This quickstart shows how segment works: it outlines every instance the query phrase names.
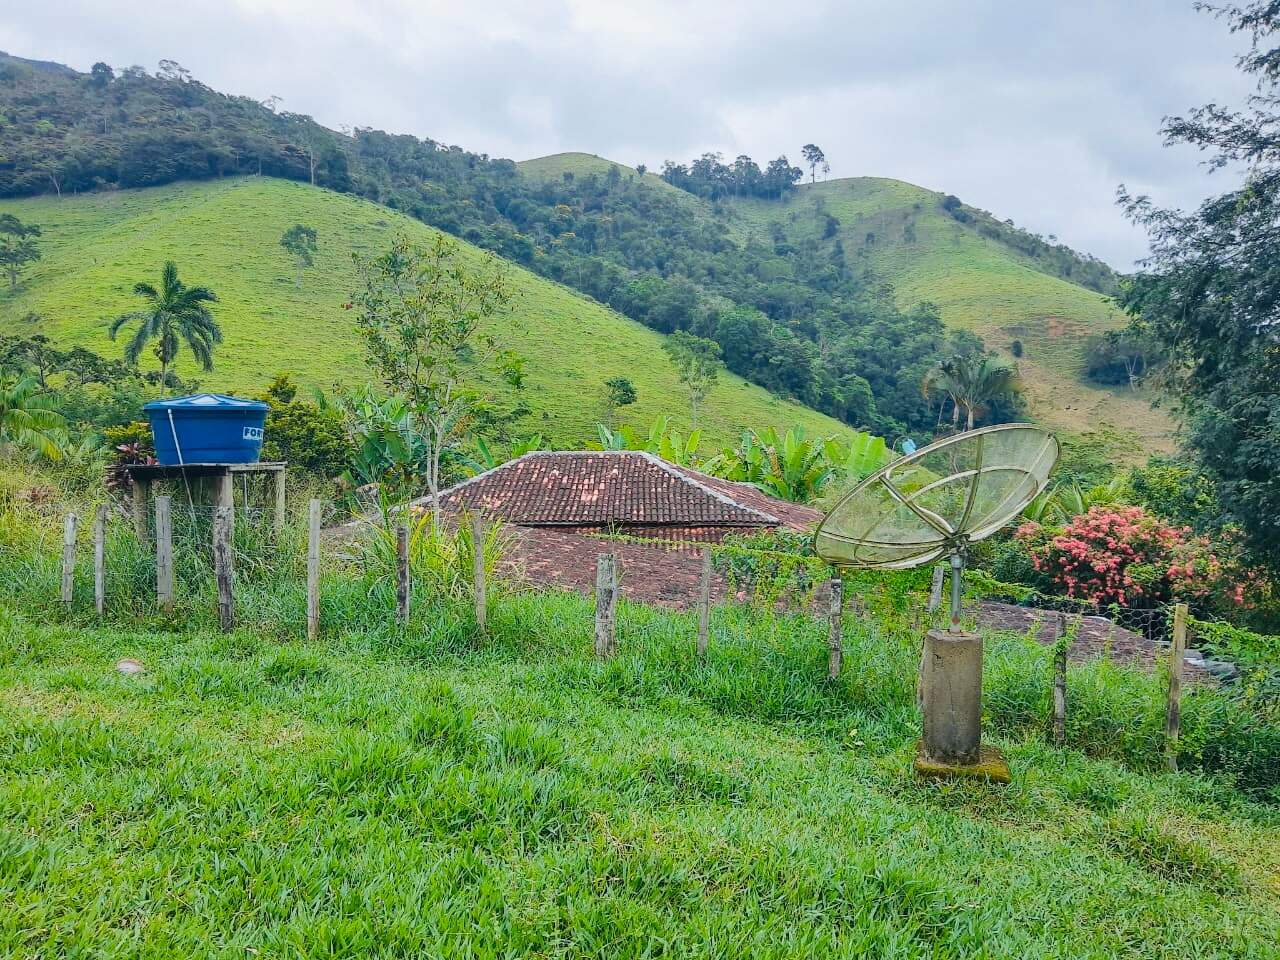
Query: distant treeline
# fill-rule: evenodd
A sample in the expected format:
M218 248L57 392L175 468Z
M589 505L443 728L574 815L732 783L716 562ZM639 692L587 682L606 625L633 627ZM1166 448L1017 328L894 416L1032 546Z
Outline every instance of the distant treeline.
M785 155L771 161L763 171L750 156L739 155L730 166L724 163L720 153L706 153L686 166L669 160L664 163L661 173L662 178L673 185L702 197L713 200L728 196L779 199L792 190L803 176L803 170L792 165Z
M717 340L731 371L856 426L888 434L929 431L937 418L919 389L924 373L937 359L959 350L981 349L976 336L946 333L935 309L926 305L904 311L895 304L893 292L859 260L847 259L839 237L794 238L778 227L766 238L737 244L716 217L700 215L678 197L614 166L602 174L546 180L522 175L514 163L427 140L362 128L342 134L250 98L225 96L194 80L177 64L165 61L155 76L137 67L118 72L100 63L87 73L0 56L0 129L5 147L0 163L0 196L156 185L181 180L257 173L309 182L388 205L568 285L663 333L684 329ZM759 190L789 189L800 173L780 159L760 173Z

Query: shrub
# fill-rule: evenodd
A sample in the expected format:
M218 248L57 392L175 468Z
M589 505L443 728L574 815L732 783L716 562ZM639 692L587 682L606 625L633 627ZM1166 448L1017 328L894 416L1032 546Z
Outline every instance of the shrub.
M262 458L268 461L287 461L291 467L321 479L330 480L342 474L350 464L354 451L339 414L330 409L323 409L315 403L295 399L297 388L289 376L283 374L276 377L262 397L272 407L266 419Z
M1204 529L1207 523L1217 519L1221 511L1212 481L1202 473L1192 468L1164 458L1152 458L1145 467L1134 467L1129 476L1129 485L1134 501L1156 515L1172 523Z
M1014 537L1027 548L1034 570L1045 575L1068 596L1099 605L1141 606L1179 598L1208 606L1245 603L1244 573L1215 553L1206 538L1192 536L1189 527L1173 527L1137 506L1096 506L1059 528L1028 522L1019 527Z

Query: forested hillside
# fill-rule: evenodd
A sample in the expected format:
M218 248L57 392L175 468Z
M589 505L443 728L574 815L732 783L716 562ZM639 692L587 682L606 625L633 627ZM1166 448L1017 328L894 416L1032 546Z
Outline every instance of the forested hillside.
M106 187L134 187L249 173L303 180L384 203L581 290L663 333L686 328L719 341L730 369L772 390L854 424L890 431L931 427L937 414L920 395L919 381L932 362L959 347L930 308L900 310L891 293L860 265L811 259L802 249L780 251L767 244L740 245L716 219L691 215L684 198L613 169L602 178L524 178L514 164L415 138L359 128L349 137L251 100L218 94L167 62L156 77L134 68L117 75L103 64L87 75L42 68L9 57L1 62L0 107L10 148L0 169L0 195L77 192Z
M824 243L863 263L890 282L902 307L925 300L935 304L946 326L979 334L987 347L1019 359L1031 412L1054 428L1078 433L1106 424L1141 437L1148 449L1164 449L1173 430L1163 410L1152 410L1149 390L1134 390L1126 383L1109 387L1086 378L1085 355L1090 339L1127 323L1122 311L1102 294L1115 291L1117 278L1107 265L1036 238L946 195L896 180L867 177L801 185L785 205L747 198L723 200L728 222L740 235L784 236L789 243Z
M802 171L785 159L735 166L760 175L745 187L706 186L703 178L715 165L667 165L666 179L579 154L518 165L439 143L362 128L342 134L269 104L213 91L167 60L156 75L98 65L88 74L4 56L0 61L0 117L7 145L0 161L0 196L60 194L251 174L299 180L382 203L568 285L663 334L685 329L719 343L728 369L774 392L849 423L887 434L931 431L940 411L919 389L925 372L945 355L984 348L974 330L1005 346L1010 317L967 318L943 283L954 273L943 249L924 272L900 269L899 260L881 255L857 216L803 212L823 200L817 188L798 185ZM960 205L945 211L946 218L1038 282L1052 280L1090 309L1060 318L1072 333L1052 357L1053 378L1031 384L1032 414L1073 430L1101 421L1126 426L1142 403L1079 383L1078 331L1091 332L1102 299L1096 293L1055 278L1065 274L1102 291L1115 282L1106 267ZM988 415L1007 418L1013 411L996 406ZM981 297L968 308L981 315L987 308ZM998 296L1017 299L1022 291L1009 287Z

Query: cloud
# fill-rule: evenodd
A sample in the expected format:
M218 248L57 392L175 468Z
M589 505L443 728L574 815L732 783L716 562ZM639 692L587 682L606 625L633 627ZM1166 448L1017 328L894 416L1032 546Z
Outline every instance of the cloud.
M188 0L183 4L53 0L0 12L0 49L86 68L97 59L120 65L176 59L217 90L263 98L279 94L283 108L312 115L330 125L373 126L518 159L565 150L583 150L653 167L707 150L750 154L763 162L813 140L825 148L834 176L886 175L957 194L966 201L1128 268L1145 250L1145 239L1115 209L1114 189L1122 181L1166 204L1189 206L1218 188L1187 151L1164 149L1157 131L1162 117L1206 101L1238 102L1248 89L1232 64L1242 40L1180 0L1060 3L1051 0L885 3L824 0L803 4L592 0L425 2L410 0Z

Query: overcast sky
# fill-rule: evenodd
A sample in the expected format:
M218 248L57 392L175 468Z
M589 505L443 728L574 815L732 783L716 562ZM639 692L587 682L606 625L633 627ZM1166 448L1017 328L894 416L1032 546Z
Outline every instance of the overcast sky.
M58 60L85 71L95 61L154 68L160 58L176 59L214 89L256 97L281 96L281 108L312 115L329 126L368 126L409 133L516 160L574 149L657 168L664 159L686 160L708 149L765 161L783 152L798 162L801 144L813 141L825 149L833 176L893 176L945 192L1127 268L1146 251L1143 234L1125 222L1113 202L1119 182L1169 205L1191 206L1227 182L1202 170L1196 152L1161 148L1160 118L1208 101L1237 103L1250 89L1233 65L1246 40L1182 0L915 0L836 2L532 0L362 0L171 0L162 4L105 0L9 0L0 7L0 49L25 57Z

